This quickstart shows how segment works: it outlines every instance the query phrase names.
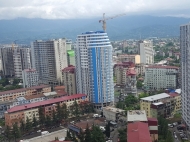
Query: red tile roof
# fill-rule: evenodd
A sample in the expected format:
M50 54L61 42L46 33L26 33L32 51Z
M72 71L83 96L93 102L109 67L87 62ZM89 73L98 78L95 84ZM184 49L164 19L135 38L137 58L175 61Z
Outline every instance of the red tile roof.
M71 65L69 65L69 66L63 69L62 72L66 72L73 73L75 72L75 66Z
M172 97L181 96L177 93L173 92L168 94L171 96Z
M67 92L63 91L64 90L60 90L58 91L54 91L59 95L67 95Z
M136 75L136 73L135 69L128 69L126 73L128 76L135 75Z
M37 70L35 69L24 69L24 71L29 72L35 72Z
M156 121L157 122L158 121L157 118L147 118L149 122L150 121Z
M139 122L135 122L133 123L128 123L127 130L127 142L152 142L151 139L148 125L147 123Z
M0 92L0 96L1 95L12 93L22 92L27 90L34 89L39 89L43 88L50 87L49 85L42 85L38 86L34 86L29 88L24 88L12 90Z
M135 64L132 62L121 62L123 63L118 63L114 65L114 68L119 66L120 67L126 67L130 68L131 67L135 67Z
M59 98L52 99L39 102L27 104L19 106L12 107L11 109L7 110L8 113L12 113L13 112L25 110L29 109L34 108L45 105L53 104L64 101L72 99L81 98L87 95L83 94L76 94L74 95L61 97Z
M65 86L55 86L54 89L57 90L64 90L65 88Z
M174 66L165 66L159 65L155 65L153 66L149 66L145 68L155 68L168 69L180 69L178 67Z

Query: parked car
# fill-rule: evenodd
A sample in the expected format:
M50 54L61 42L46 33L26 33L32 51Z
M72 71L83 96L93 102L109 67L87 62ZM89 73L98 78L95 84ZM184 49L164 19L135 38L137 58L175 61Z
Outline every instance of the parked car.
M188 140L188 138L184 137L185 138L181 138L184 140Z
M179 123L175 122L174 121L173 126L177 126L178 124Z
M176 134L174 135L175 139L177 139L177 135Z
M96 118L98 118L102 116L98 114L94 114L93 117Z
M40 130L37 131L38 133L42 131Z
M73 124L76 122L72 121L69 123Z
M174 127L173 124L168 124L168 127L173 128Z
M44 131L40 133L42 134L40 135L45 135L50 133L48 131Z
M183 131L179 131L179 134L184 134L184 132Z

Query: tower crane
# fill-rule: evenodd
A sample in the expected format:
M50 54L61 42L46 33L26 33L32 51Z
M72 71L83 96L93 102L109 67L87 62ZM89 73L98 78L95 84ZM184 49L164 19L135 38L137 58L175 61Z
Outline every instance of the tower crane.
M14 46L16 45L16 41L17 41L19 40L15 40L12 44L12 50L14 50Z
M122 16L127 15L125 14L120 14L110 17L106 18L105 15L105 13L103 13L103 19L99 20L99 23L102 23L102 27L105 32L106 30L106 21L110 19L111 19Z

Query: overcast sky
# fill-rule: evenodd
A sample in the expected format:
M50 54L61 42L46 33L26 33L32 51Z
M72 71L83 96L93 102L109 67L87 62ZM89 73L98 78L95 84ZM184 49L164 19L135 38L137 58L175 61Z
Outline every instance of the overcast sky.
M0 0L0 19L11 19L20 17L31 18L57 19L68 19L81 18L100 17L104 12L109 16L125 13L128 15L135 15L144 14L148 15L167 16L190 17L190 0Z

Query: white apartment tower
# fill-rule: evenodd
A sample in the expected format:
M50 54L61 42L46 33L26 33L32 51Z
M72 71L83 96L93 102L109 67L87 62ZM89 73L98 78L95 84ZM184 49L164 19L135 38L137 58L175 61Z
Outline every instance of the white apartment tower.
M38 72L34 69L24 69L22 72L23 86L25 88L31 87L34 86L38 86L39 84L39 77Z
M50 84L55 85L62 83L62 69L63 69L68 66L67 63L66 41L66 39L54 39L52 40L45 41L39 40L35 40L37 41L32 42L31 46L32 54L32 68L36 69L39 74L39 77L40 83L46 84Z
M190 126L190 107L189 103L190 97L190 63L190 23L180 26L180 40L181 58L181 78L182 100L182 117L184 121L188 127L189 130Z
M114 101L114 91L113 76L112 55L112 47L108 38L107 33L106 33L102 31L98 31L96 32L87 32L80 35L78 35L76 42L75 51L76 75L77 93L81 93L89 95L88 96L90 101L96 105L97 107L101 107L104 105L108 105L112 102Z
M138 51L139 49L140 58L140 62L144 64L154 64L154 53L153 44L151 40L143 40L145 41L140 41L139 44Z

